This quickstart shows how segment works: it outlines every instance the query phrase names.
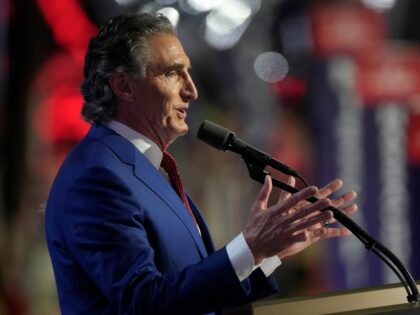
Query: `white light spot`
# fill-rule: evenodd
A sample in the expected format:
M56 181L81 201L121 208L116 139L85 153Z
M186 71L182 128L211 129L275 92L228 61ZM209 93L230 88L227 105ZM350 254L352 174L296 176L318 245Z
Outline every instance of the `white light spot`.
M221 2L221 0L185 0L184 2L193 10L197 12L203 12L211 10L217 7Z
M243 24L246 19L238 18L238 16L233 16L226 14L222 12L211 12L206 18L206 28L219 35L223 35L231 33L242 24Z
M169 5L173 4L177 2L177 0L155 0L156 3L162 5Z
M289 68L288 62L280 53L274 52L265 52L256 57L254 64L254 69L258 77L264 81L272 83L277 82L283 79L287 75Z
M228 49L232 47L237 43L249 24L252 13L252 8L249 3L238 0L227 0L220 4L208 14L205 20L205 39L210 45L217 49Z
M160 13L168 18L171 23L173 27L176 27L179 21L180 16L179 12L175 9L171 7L165 7L157 11L157 13Z
M387 10L391 9L396 3L396 0L362 0L362 1L366 6L371 8L371 9L380 11Z
M123 6L128 6L133 4L137 2L139 0L114 0L118 5Z
M228 17L232 20L239 24L243 23L247 18L249 18L252 12L252 9L249 3L244 2L239 0L228 0L230 1L225 1L220 4L215 10L217 14Z

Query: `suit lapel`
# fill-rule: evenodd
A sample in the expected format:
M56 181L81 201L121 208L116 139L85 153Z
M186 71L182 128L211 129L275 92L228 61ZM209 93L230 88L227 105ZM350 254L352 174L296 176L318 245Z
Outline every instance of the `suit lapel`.
M132 143L114 132L105 126L92 126L89 135L100 141L109 147L123 162L134 166L134 175L147 186L160 198L161 198L183 223L194 240L198 249L203 257L207 257L207 252L202 239L195 225L183 203L168 181L164 177L147 159L143 154L138 151ZM200 215L200 225L206 227ZM194 212L198 213L194 205ZM206 238L208 235L206 228Z
M203 242L196 226L184 205L178 195L169 183L159 171L154 168L151 164L141 153L136 150L135 175L141 180L163 200L184 224L193 238L199 250L203 257L208 256Z
M201 237L205 245L208 254L212 254L215 250L213 242L211 238L210 233L204 219L201 214L198 208L190 197L191 196L187 195L188 199L188 201L197 221L200 227L201 231Z

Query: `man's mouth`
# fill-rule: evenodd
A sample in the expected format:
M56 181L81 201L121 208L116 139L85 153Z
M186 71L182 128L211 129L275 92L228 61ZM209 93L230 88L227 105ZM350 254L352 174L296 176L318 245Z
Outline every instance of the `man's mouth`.
M187 108L177 108L176 111L178 112L180 117L185 118L186 118L187 114Z

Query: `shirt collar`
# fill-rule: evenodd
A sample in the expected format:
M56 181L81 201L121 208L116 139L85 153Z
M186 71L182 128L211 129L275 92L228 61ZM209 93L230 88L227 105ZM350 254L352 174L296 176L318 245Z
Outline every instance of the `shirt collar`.
M111 120L110 122L106 123L106 126L118 134L131 142L152 164L156 169L159 169L162 160L163 154L160 148L152 140L129 127L115 120Z

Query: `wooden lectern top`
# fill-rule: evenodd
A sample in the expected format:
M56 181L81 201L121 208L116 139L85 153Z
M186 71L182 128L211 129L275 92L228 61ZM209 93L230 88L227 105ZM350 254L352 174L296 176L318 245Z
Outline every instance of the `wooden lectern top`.
M307 315L336 314L345 315L384 314L388 315L403 314L409 315L416 314L420 314L420 305L407 302L407 294L401 283L396 284L386 285L364 289L358 289L298 298L285 298L264 300L253 304L253 315ZM418 288L420 289L419 283L417 283Z

